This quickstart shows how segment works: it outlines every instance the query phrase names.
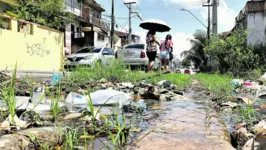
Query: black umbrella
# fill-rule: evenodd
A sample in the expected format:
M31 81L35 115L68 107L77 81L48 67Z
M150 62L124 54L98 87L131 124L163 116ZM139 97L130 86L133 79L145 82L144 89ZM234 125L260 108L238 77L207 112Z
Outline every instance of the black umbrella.
M171 29L164 21L153 19L148 19L150 20L146 20L140 24L140 28L141 27L144 29L149 30L153 30L159 32L166 32L171 30Z

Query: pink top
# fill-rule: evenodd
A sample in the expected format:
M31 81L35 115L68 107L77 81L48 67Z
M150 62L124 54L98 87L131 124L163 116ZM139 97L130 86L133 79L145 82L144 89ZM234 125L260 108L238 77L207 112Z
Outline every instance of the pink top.
M163 42L163 43L160 48L161 51L167 51L165 50L169 51L169 50L173 44L172 40L168 40L167 42Z

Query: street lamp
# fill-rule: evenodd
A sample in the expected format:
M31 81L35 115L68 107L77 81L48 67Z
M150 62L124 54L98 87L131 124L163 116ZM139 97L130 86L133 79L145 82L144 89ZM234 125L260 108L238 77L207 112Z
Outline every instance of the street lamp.
M179 9L182 11L187 11L188 12L201 23L204 27L208 29L208 27L203 23L201 22L203 21L199 21L201 20L197 18L192 12L188 10L183 8L184 9Z

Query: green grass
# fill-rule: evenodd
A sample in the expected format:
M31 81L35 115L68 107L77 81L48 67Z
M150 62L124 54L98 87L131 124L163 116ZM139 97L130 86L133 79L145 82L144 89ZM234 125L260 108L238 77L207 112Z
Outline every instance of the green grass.
M9 112L12 120L12 124L14 124L14 118L16 114L16 94L15 96L16 92L16 76L17 68L17 64L16 62L12 75L11 80L9 82L5 82L3 86L3 89L1 91L2 94L1 99L4 100L5 103L7 107L7 109Z
M231 95L231 91L233 90L232 81L232 76L228 75L212 74L200 73L195 75L195 78L200 81L200 82L204 87L208 88L209 91L213 94L214 94L215 98L219 99L224 98L230 95Z
M177 86L177 88L181 90L182 90L188 87L190 84L193 77L194 76L182 74L176 74L172 73L174 74L163 74L152 77L146 80L150 83L156 84L161 81L164 80L168 80L172 82L172 84L178 85Z

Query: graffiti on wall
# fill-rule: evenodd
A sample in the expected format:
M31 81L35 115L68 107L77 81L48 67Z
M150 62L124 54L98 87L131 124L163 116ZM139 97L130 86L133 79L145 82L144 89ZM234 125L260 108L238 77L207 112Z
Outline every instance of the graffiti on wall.
M31 44L26 43L27 49L27 54L29 54L31 56L38 56L43 57L49 55L50 55L50 49L46 49L44 45L43 47L43 44L39 43L34 44L30 45Z

